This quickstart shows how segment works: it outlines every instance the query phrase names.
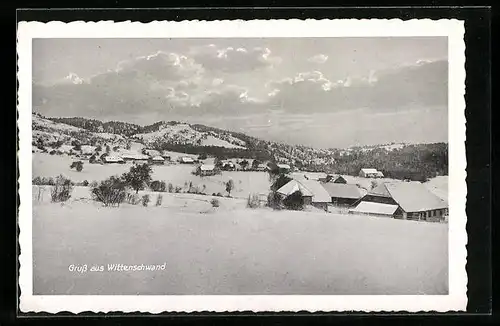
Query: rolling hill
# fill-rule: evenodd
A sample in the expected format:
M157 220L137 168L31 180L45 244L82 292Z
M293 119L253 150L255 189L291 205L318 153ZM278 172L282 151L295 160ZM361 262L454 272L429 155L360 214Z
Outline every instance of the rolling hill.
M192 124L175 121L163 121L144 126L116 121L103 122L98 120L79 117L67 118L48 118L36 113L32 115L33 123L33 146L40 148L47 147L58 148L64 145L83 145L130 148L130 143L139 143L146 148L197 155L204 154L222 159L233 158L247 158L286 163L302 170L356 175L361 168L373 167L383 172L388 177L400 179L406 178L422 181L436 176L448 174L448 147L447 143L423 144L408 144L396 143L373 146L354 147L345 149L321 149L300 145L294 145L259 139L240 133L197 124Z

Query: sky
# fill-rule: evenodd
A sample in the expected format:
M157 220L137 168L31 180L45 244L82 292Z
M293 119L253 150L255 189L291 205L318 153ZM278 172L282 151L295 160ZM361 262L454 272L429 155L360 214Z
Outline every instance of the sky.
M47 116L67 117L78 116L107 120L116 120L148 125L160 120L174 120L207 125L245 133L264 139L326 148L381 144L393 142L425 143L447 141L448 127L448 66L447 39L443 37L373 37L361 38L348 38L142 39L33 39L33 110Z

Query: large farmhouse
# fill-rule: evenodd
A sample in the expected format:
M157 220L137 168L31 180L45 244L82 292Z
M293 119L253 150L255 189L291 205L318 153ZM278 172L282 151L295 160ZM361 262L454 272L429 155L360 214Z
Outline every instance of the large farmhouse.
M362 196L361 192L357 185L349 184L335 183L329 182L331 183L323 183L322 185L329 194L330 195L332 204L336 206L351 206L357 202Z
M419 182L395 182L393 183L381 183L371 191L361 198L356 208L350 210L350 213L358 214L379 215L384 215L402 219L425 220L435 221L444 219L448 209L448 203L429 191L424 185Z

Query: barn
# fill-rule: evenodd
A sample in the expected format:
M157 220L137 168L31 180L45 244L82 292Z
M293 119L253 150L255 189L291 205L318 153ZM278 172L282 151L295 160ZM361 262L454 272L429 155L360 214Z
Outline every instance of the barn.
M377 170L373 168L362 168L359 173L360 178L361 177L368 178L383 178L384 176L382 172Z
M179 162L183 164L194 164L195 162L193 158L192 157L184 156L182 157L180 157Z
M372 213L376 214L381 210L385 211L387 205L398 206L392 215L395 218L418 220L439 221L444 220L448 210L448 203L432 193L420 182L388 182L380 184L360 199L359 203L352 211L352 213L362 210L369 209L364 213L369 214L372 208ZM367 206L366 202L372 203ZM363 205L359 208L358 208L359 205Z
M163 165L165 160L163 157L158 155L159 156L156 156L151 159L151 163L157 165Z
M348 207L354 205L362 196L362 195L357 185L349 184L335 183L329 182L331 183L323 183L322 185L328 193L331 199L331 203L336 206L341 206Z
M302 194L304 205L310 205L327 210L327 206L330 201L329 193L323 188L319 182L310 180L292 180L277 190L276 192L284 199L289 196L298 191Z
M115 163L122 164L126 162L120 157L116 156L106 156L103 158L103 162L109 164Z
M207 164L203 164L197 167L197 175L204 176L209 176L217 174L217 170L215 166L216 165Z
M126 162L141 163L147 163L149 159L149 157L148 155L140 154L123 154L121 155L122 159Z

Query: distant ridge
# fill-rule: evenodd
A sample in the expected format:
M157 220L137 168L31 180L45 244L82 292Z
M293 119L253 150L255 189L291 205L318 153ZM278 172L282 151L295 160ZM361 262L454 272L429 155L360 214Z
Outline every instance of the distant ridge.
M263 161L267 160L290 164L302 170L357 175L361 168L373 167L383 172L385 176L400 179L424 180L435 176L448 174L448 143L412 144L397 143L369 146L359 146L342 149L321 149L300 145L294 145L259 139L242 133L224 130L200 124L192 124L176 121L160 121L146 126L118 121L102 121L80 117L63 118L46 117L34 112L33 117L33 129L39 131L33 135L35 144L37 137L47 137L51 139L53 135L65 135L65 142L78 141L82 143L110 141L123 143L133 141L139 142L152 149L168 150L192 154L205 154L222 158L253 158Z

